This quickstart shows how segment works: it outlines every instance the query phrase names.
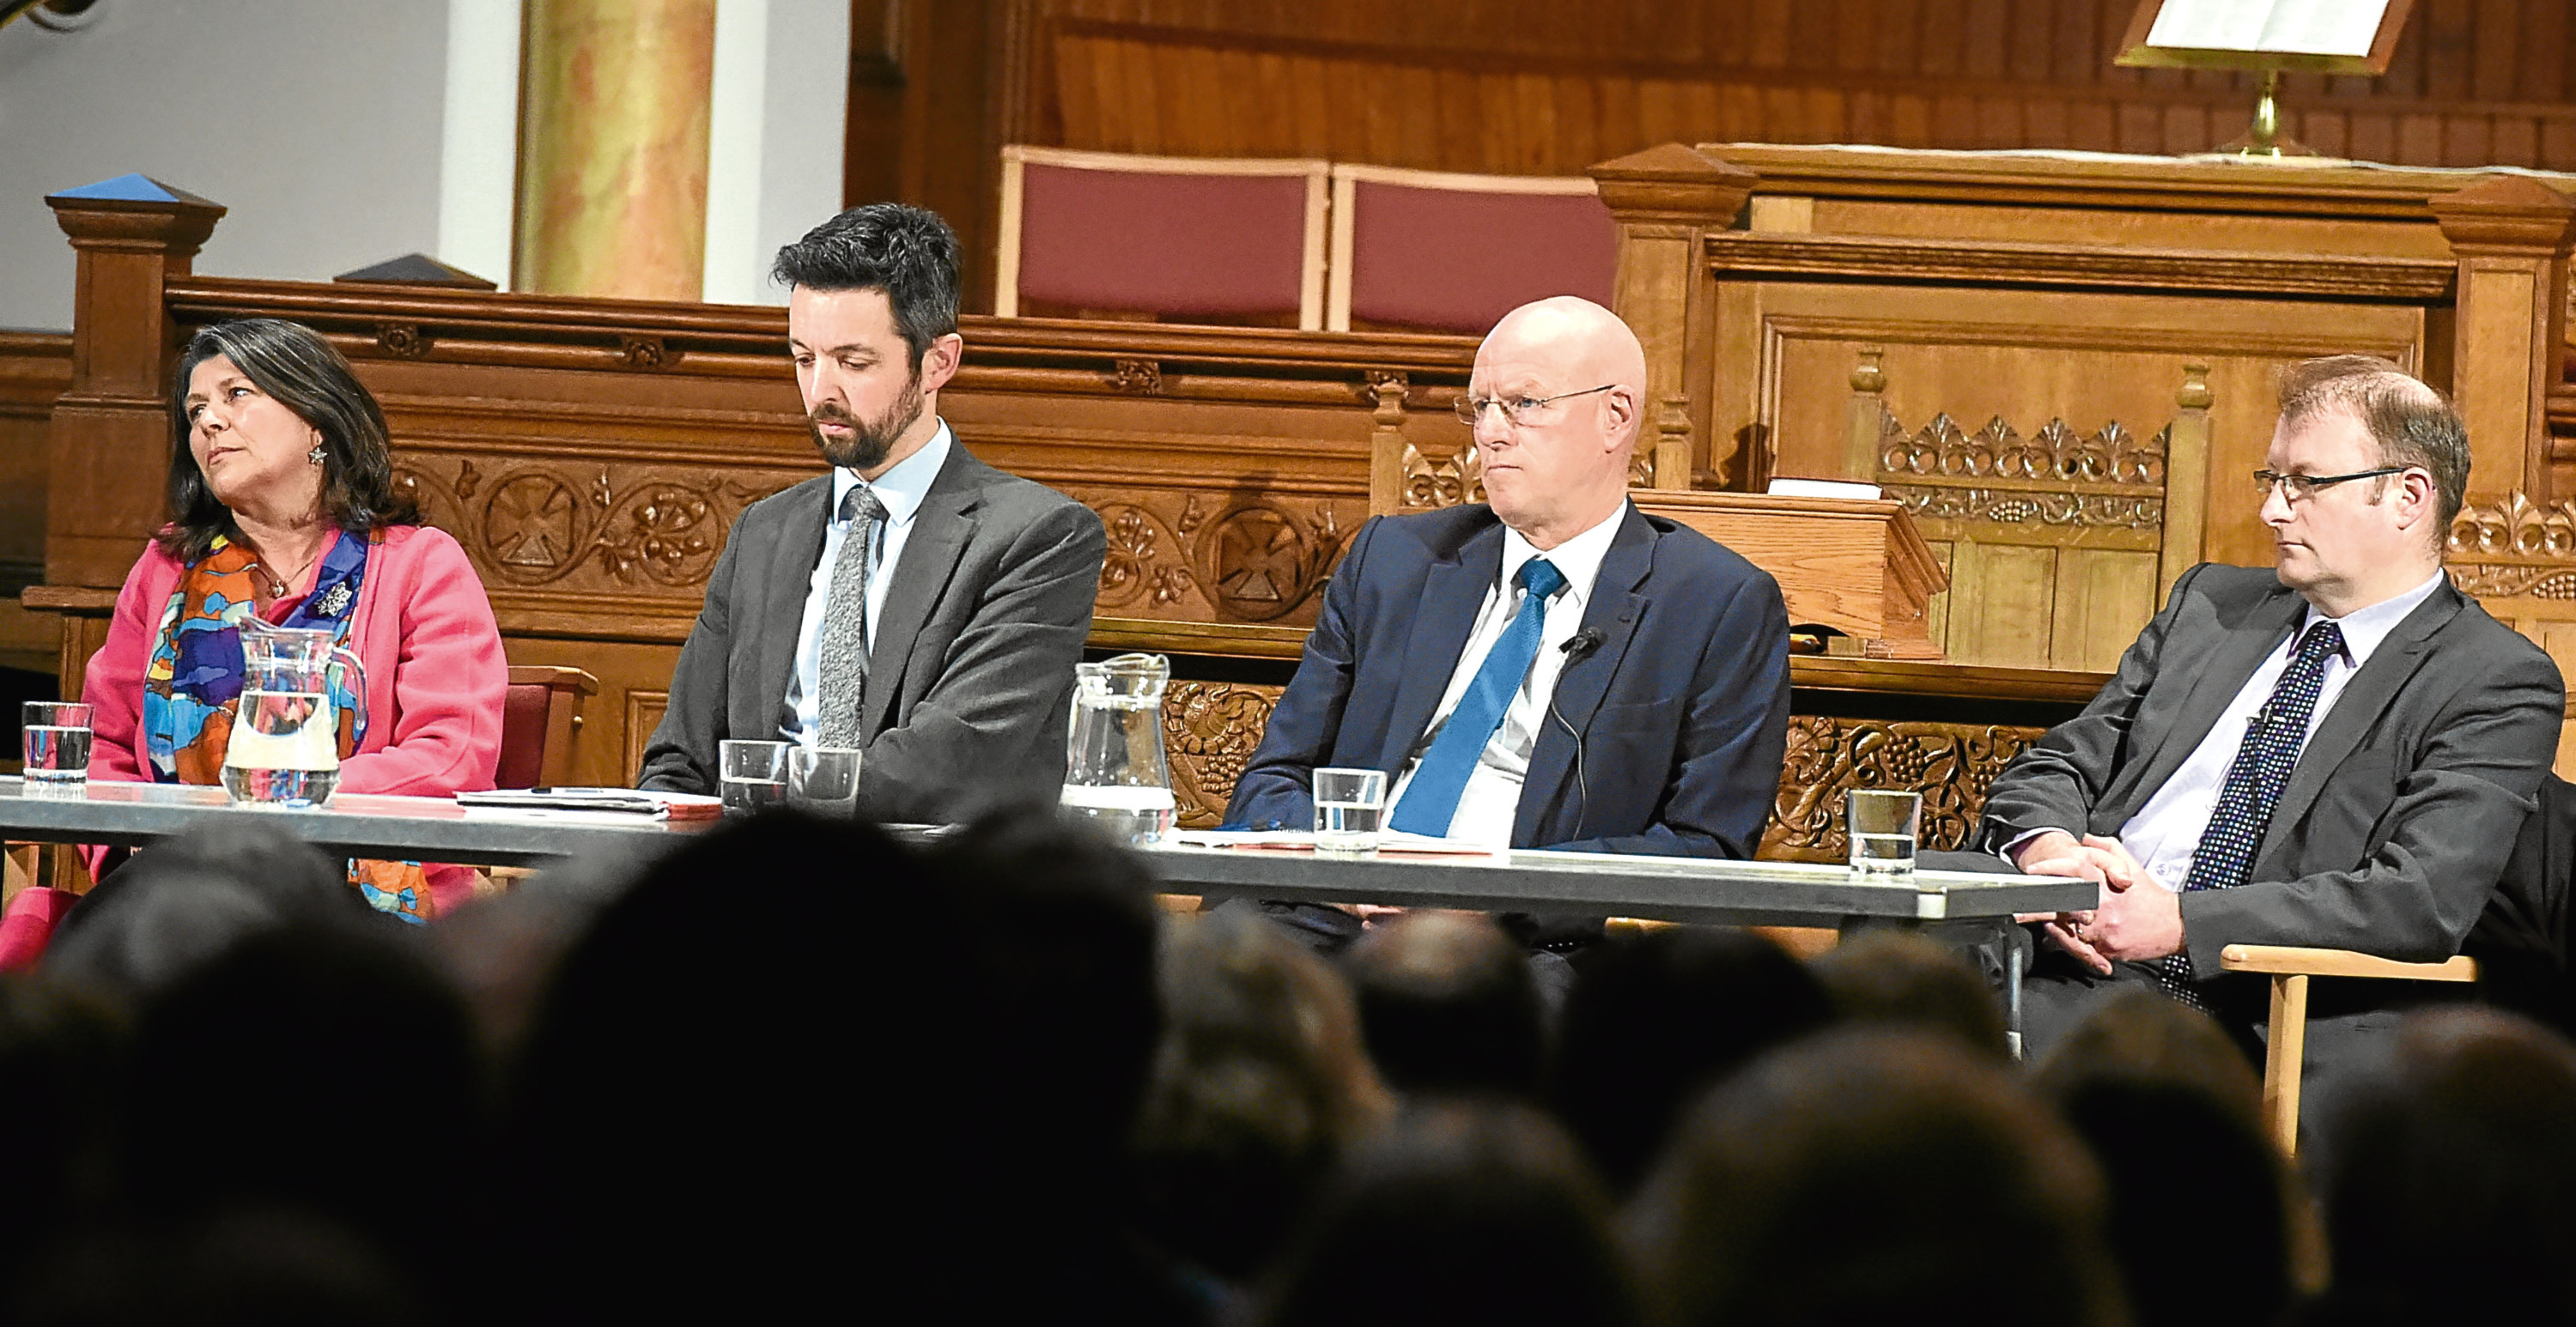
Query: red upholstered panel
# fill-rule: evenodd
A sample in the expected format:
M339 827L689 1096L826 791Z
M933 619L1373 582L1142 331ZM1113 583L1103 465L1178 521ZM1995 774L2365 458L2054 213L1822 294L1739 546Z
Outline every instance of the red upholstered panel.
M543 685L515 684L506 688L504 721L495 784L501 789L537 787L543 776L543 761L547 736L550 689Z
M1295 177L1176 175L1075 169L1031 163L1025 166L1019 287L1022 300L1083 309L1140 311L1175 316L1297 315L1300 306L1307 182Z
M1354 180L1351 309L1353 326L1395 326L1481 335L1514 306L1563 293L1610 304L1616 265L1616 226L1606 207L1592 195L1469 192Z

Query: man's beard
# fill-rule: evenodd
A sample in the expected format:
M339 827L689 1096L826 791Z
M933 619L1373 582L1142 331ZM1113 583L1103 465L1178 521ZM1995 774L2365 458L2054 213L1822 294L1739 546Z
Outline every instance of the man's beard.
M809 429L824 459L832 466L865 472L884 463L896 441L919 420L926 406L926 395L917 390L919 379L916 374L912 389L874 420L860 421L836 402L826 401L809 411ZM850 434L836 441L820 427L827 422L849 427Z

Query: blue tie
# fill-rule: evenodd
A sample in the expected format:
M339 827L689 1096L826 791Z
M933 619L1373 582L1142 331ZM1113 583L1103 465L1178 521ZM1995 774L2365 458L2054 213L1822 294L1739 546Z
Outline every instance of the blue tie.
M2343 641L2338 623L2324 620L2308 630L2264 706L2256 714L2227 773L2217 805L2197 845L2184 891L2234 888L2245 884L2275 807L2304 746L2315 704L2320 696L2326 660L2341 649ZM2193 985L2189 957L2177 954L2149 963L2161 987L2185 1003L2206 1010Z
M1567 583L1562 573L1543 557L1533 557L1524 563L1513 580L1525 592L1520 610L1492 646L1462 698L1424 756L1390 821L1393 830L1435 837L1446 835L1467 781L1535 661L1541 642L1547 600Z

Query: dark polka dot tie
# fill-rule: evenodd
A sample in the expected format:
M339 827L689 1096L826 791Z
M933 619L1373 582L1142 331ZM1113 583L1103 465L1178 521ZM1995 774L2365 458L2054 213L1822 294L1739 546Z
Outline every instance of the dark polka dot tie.
M2343 639L2338 624L2324 620L2308 630L2264 705L2257 711L2228 770L2216 807L2197 845L2184 891L2234 888L2245 884L2281 793L2301 753L2322 685L2326 660L2341 650ZM2175 954L2148 963L2164 990L2195 1008L2207 1009L2195 988L2188 954Z

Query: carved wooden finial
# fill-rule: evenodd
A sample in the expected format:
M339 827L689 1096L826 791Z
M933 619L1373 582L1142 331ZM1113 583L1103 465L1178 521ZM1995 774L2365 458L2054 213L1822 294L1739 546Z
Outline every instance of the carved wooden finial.
M1885 386L1885 375L1882 367L1883 347L1875 345L1865 345L1859 348L1857 361L1849 377L1849 384L1855 392L1874 394L1882 392Z
M2210 366L2204 363L2187 363L2184 367L2184 379L2176 397L2179 408L2189 411L2206 411L2214 404L2214 396L2207 382Z

